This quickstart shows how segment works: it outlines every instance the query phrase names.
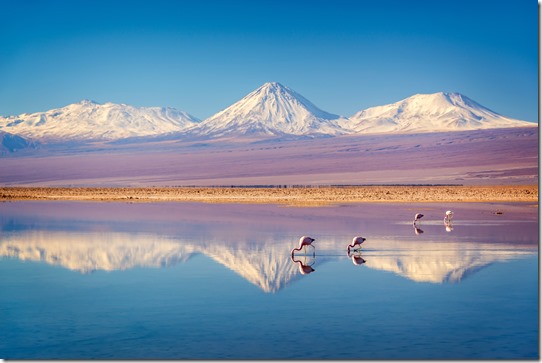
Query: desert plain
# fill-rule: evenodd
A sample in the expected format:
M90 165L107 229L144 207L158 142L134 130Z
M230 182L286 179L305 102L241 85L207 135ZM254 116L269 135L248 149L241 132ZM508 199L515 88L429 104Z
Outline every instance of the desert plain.
M538 127L440 133L354 136L323 138L256 140L183 140L163 138L152 141L131 140L109 143L102 142L73 145L39 146L35 149L0 157L0 200L74 200L148 202L265 203L295 205L323 205L364 202L391 203L422 202L538 202Z
M538 187L534 185L516 185L512 186L364 186L342 187L261 187L256 188L222 187L199 187L109 188L83 187L68 188L32 187L0 187L0 201L21 200L56 200L150 202L163 202L167 201L178 202L228 203L279 204L304 206L333 205L347 203L362 203L366 202L377 203L440 202L452 203L461 202L538 202Z

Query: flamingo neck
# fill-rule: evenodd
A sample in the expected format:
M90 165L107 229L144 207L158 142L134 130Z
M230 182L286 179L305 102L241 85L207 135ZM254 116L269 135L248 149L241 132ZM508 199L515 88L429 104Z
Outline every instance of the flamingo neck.
M301 251L302 247L297 247L299 248L293 248L291 252L292 256L294 253L294 251Z

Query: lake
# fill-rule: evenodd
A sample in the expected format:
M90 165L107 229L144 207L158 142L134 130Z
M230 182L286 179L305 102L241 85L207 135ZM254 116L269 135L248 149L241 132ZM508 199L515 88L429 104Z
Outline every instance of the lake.
M0 358L11 359L533 359L539 359L538 209L536 204L445 203L409 204L349 204L326 207L289 207L270 205L181 203L27 202L0 203ZM314 247L290 254L304 234L315 238ZM360 250L348 252L347 246L355 235L367 238ZM455 211L452 225L445 226L442 219L447 208ZM412 223L415 212L425 214L415 229Z

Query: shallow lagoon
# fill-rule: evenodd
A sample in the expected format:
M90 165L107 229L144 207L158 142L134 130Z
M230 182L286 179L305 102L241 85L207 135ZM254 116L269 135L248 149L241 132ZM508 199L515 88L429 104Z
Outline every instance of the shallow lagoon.
M247 359L500 359L538 359L538 209L534 205L494 204L361 204L314 208L296 208L276 206L181 203L131 204L125 203L17 202L0 204L0 322L0 357L15 359L57 358L70 359L98 358ZM300 251L292 260L290 252L302 234L316 238L315 250ZM346 245L358 234L367 238L361 250L347 255ZM455 210L453 229L445 227L442 220L445 209ZM426 214L416 231L410 222L416 212Z

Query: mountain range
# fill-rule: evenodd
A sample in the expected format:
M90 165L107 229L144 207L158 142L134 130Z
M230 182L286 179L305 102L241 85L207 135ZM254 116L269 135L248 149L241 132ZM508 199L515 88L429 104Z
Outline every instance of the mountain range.
M494 112L459 93L418 94L392 104L365 109L349 117L345 117L323 111L301 95L277 82L270 82L263 85L229 107L202 121L186 112L164 107L136 107L124 104L105 103L101 104L87 100L49 111L15 116L0 117L0 132L9 139L16 137L49 142L63 141L116 140L134 137L154 137L162 135L173 135L180 138L263 137L292 135L297 136L331 136L353 134L404 133L419 133L533 126L538 124L505 117Z
M150 136L179 131L196 123L200 120L182 111L167 107L136 107L124 104L118 104L110 103L100 104L90 100L83 100L77 103L53 110L4 118L0 117L0 130L9 133L32 139L61 141L72 140L113 140L141 136Z

